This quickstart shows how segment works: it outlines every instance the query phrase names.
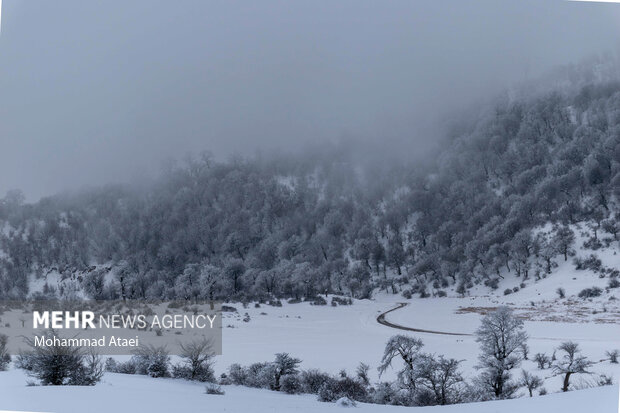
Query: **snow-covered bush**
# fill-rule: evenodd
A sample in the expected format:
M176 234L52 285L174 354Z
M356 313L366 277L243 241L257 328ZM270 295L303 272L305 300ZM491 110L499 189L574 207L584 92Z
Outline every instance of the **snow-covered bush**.
M301 380L298 374L289 374L282 376L280 384L280 391L290 394L297 394L302 392L303 388Z
M8 365L11 361L11 357L8 353L7 345L8 341L8 336L4 335L5 334L0 334L0 371L4 371L7 369Z
M326 373L321 372L316 369L311 369L300 372L300 378L304 393L318 394L319 391L324 383L330 379L330 376Z
M94 353L89 353L80 347L50 346L35 346L33 340L26 340L31 350L19 355L17 366L26 370L28 375L38 380L41 385L94 385L100 380L104 372L103 364L100 356ZM49 339L57 335L52 329L44 333Z
M598 287L590 287L592 288L587 288L582 290L578 295L579 298L583 298L584 299L598 297L602 294L602 289Z
M148 375L155 378L162 377L170 377L169 367L170 363L170 357L168 352L165 347L158 347L151 345L145 345L137 349L131 360L135 366L135 373L138 374Z
M225 393L224 391L220 386L215 383L208 383L206 386L205 391L207 394L216 395L224 395Z
M606 352L606 355L609 359L610 363L614 364L618 364L618 356L620 355L619 350L612 350Z
M588 257L584 258L576 257L573 262L577 270L591 270L597 272L601 270L602 265L602 261L594 254L590 254Z
M346 377L335 378L331 378L324 383L321 387L318 394L318 400L326 402L332 402L344 397L346 397L350 399L365 402L368 398L368 393L366 388L360 382L349 377L345 376Z
M548 366L550 362L550 358L546 355L543 353L537 353L534 357L534 361L536 362L539 369L544 369Z
M356 407L356 402L353 400L347 397L341 397L343 398L339 398L336 402L337 405L341 407Z
M189 343L181 344L181 355L182 363L173 367L172 372L173 377L206 382L215 382L215 376L213 368L213 353L211 343L206 340L202 340Z
M247 378L246 370L238 363L233 363L235 364L230 365L228 369L228 373L222 381L222 384L226 384L245 385Z

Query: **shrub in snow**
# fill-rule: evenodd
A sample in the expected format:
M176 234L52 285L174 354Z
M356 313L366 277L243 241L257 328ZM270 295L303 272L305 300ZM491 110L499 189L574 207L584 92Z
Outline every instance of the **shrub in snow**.
M417 406L432 406L437 405L436 399L432 391L425 389L418 389L414 394L414 400L413 404Z
M618 364L618 360L619 352L618 350L614 350L610 351L607 351L606 354L612 364Z
M499 286L499 278L492 278L484 281L485 286L486 286L494 290L496 290Z
M114 369L112 370L108 370L108 371L117 373L126 374L137 374L137 368L136 364L134 360L128 360L128 361L120 363L116 363L115 367L110 367Z
M560 299L564 299L565 297L565 290L562 288L558 288L556 291L556 292L558 295Z
M339 305L352 305L353 303L352 299L351 298L343 297L338 297L336 296L332 298L332 304L335 303Z
M324 383L321 387L318 394L318 400L326 402L331 402L339 399L343 397L346 397L353 400L362 401L366 401L368 396L366 388L359 382L347 376L339 378L331 378Z
M599 239L597 238L592 237L587 240L583 243L584 248L593 250L597 250L601 248L603 245Z
M340 397L336 402L337 405L341 407L356 407L356 402L347 397Z
M134 364L136 374L148 375L155 378L162 377L169 377L170 375L169 369L170 357L165 347L158 347L151 345L145 345L137 349L131 360Z
M438 298L439 297L446 297L447 295L446 291L442 290L438 290L436 294Z
M181 350L180 355L182 363L173 367L173 377L204 382L215 382L215 376L213 368L213 353L211 343L207 340L200 340L180 345Z
M105 371L110 372L116 372L117 368L118 368L118 364L115 359L111 358L113 357L108 357L105 362L105 366L104 364Z
M370 380L368 376L368 371L370 370L370 366L364 363L360 363L357 368L356 371L356 376L359 382L360 381L363 385L367 386L370 384Z
M543 381L540 377L530 374L526 370L522 370L522 374L519 384L524 387L528 390L530 397L533 397L533 392L542 385Z
M205 390L207 394L216 395L224 395L225 393L223 389L218 385L214 383L208 383Z
M530 350L528 344L525 342L523 342L520 348L522 356L524 360L528 360L529 352Z
M411 299L412 297L412 295L411 290L407 289L406 289L402 291L402 296L406 299Z
M102 378L104 370L103 365L100 357L94 353L88 353L79 347L47 346L43 347L35 346L33 340L27 340L27 344L31 347L31 351L20 355L17 366L26 370L28 375L36 379L43 385L94 385ZM52 329L44 333L49 339L57 335Z
M573 260L574 265L577 270L591 270L597 272L601 270L602 262L596 255L592 254L585 258L581 258L577 257Z
M583 298L584 299L598 297L602 294L602 289L597 287L590 287L592 288L587 288L582 290L578 295L579 298Z
M280 388L281 391L290 394L297 394L302 392L303 388L301 380L298 374L288 374L281 377Z
M504 295L508 295L512 293L513 292L510 288L506 288L508 289L505 289L503 293Z
M371 401L376 404L393 404L396 399L396 395L397 391L393 388L392 383L386 382L382 382L377 384L373 393L372 392Z
M286 353L277 353L274 362L266 362L254 363L247 367L243 367L235 363L229 367L229 373L226 379L226 383L249 386L250 387L264 388L279 391L281 386L281 378L286 375L296 375L298 372L297 368L301 360L292 357Z
M316 296L318 297L314 297L311 301L311 305L321 305L319 306L327 305L327 301L321 296Z
M620 282L617 277L615 277L610 279L608 284L608 288L613 289L620 287Z
M229 372L226 378L226 382L223 382L223 384L245 385L247 381L247 377L246 370L239 364L236 363L229 366Z
M550 362L550 358L546 355L543 353L538 353L534 356L534 360L537 364L539 369L545 369L547 365L548 366Z
M300 373L300 378L304 393L318 394L319 391L324 383L330 380L330 376L327 374L315 369L310 369Z
M8 369L8 365L11 361L11 357L8 353L7 345L8 341L8 336L4 335L5 334L0 334L0 371L4 371Z
M263 362L254 363L243 369L245 374L244 379L245 381L240 384L252 387L263 388L270 388L273 382L274 368L271 363Z
M601 375L600 374L597 380L597 385L600 386L609 386L613 384L613 380L612 377L604 374Z

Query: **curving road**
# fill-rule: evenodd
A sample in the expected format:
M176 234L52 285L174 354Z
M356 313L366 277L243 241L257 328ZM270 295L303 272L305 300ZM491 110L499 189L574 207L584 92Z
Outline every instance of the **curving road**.
M472 336L472 334L460 333L448 332L431 330L421 329L399 325L386 320L386 315L391 312L395 311L404 307L408 305L408 303L399 303L396 307L389 310L379 315L376 319L378 323L392 328L408 331L433 334L443 335L458 336Z

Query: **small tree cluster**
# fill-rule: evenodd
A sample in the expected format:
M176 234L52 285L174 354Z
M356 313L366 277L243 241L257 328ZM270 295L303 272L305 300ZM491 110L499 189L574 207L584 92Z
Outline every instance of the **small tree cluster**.
M404 335L398 335L390 338L386 345L379 369L379 373L383 374L392 364L397 359L400 363L400 369L397 374L397 388L404 390L406 397L404 403L402 397L398 400L407 405L443 405L459 402L463 383L463 378L458 370L460 362L456 360L419 352L424 345L421 340ZM384 386L380 398L394 399L395 395L387 396L389 389Z

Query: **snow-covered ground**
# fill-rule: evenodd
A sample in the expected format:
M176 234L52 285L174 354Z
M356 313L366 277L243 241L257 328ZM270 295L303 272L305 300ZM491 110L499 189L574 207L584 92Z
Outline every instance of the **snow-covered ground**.
M151 413L188 412L268 413L273 412L327 412L342 411L343 407L333 403L320 403L311 395L301 395L291 396L272 391L231 386L223 386L226 395L205 395L204 385L173 379L152 379L147 377L107 373L101 383L94 387L26 387L26 378L21 372L13 370L0 373L0 409L11 410L69 413L147 412ZM406 411L448 413L545 413L552 412L575 413L591 412L602 413L616 413L618 409L618 391L616 387L607 387L515 400L423 408L386 406L358 403L354 411L365 412L402 412Z
M506 273L495 291L481 285L473 288L468 296L460 297L451 289L445 298L405 299L399 294L377 293L372 300L357 300L350 306L315 306L306 302L294 304L285 303L280 307L249 304L246 309L240 303L228 303L238 311L223 313L223 354L216 358L216 374L221 374L233 363L247 364L272 360L275 353L286 352L303 360L301 368L316 368L334 374L344 369L352 373L360 362L371 365L371 381L380 380L376 370L386 342L393 334L409 334L423 339L425 351L462 360L461 368L467 378L474 376L479 350L472 334L479 325L482 314L501 305L510 305L525 321L525 327L529 336L530 358L539 351L551 355L562 341L572 340L578 342L584 354L595 363L591 375L577 375L570 379L575 387L590 387L601 373L614 378L615 386L501 402L430 409L443 412L580 412L585 411L616 412L618 408L617 382L620 370L606 359L606 351L620 348L620 303L613 294L620 296L620 288L604 291L610 279L592 271L576 271L571 259L558 258L558 267L546 278L521 280L512 273ZM26 387L27 379L20 371L0 372L0 409L34 410L64 412L75 411L92 411L88 400L100 400L96 405L102 411L130 411L127 400L132 399L140 411L195 411L203 408L214 411L247 412L250 405L253 412L338 410L336 405L317 402L315 396L290 396L262 390L226 386L226 396L205 395L203 385L177 380L107 374L102 383L90 388ZM550 393L559 392L562 380L549 369L539 370L533 361L524 361L521 367L544 379L544 387ZM403 331L379 324L376 316L404 302L406 306L386 315L389 322L407 327L464 334L457 336ZM596 252L605 267L620 268L620 256L615 242L611 247ZM584 300L576 297L580 290L594 286L604 290L600 297ZM370 411L392 411L400 408L359 404L359 409ZM395 371L389 370L381 379L394 380ZM560 299L556 291L559 286L566 290L566 298ZM66 282L50 274L47 282L59 283ZM594 252L578 248L578 255L584 257ZM502 291L519 287L517 291L505 296ZM247 312L250 321L243 321Z

